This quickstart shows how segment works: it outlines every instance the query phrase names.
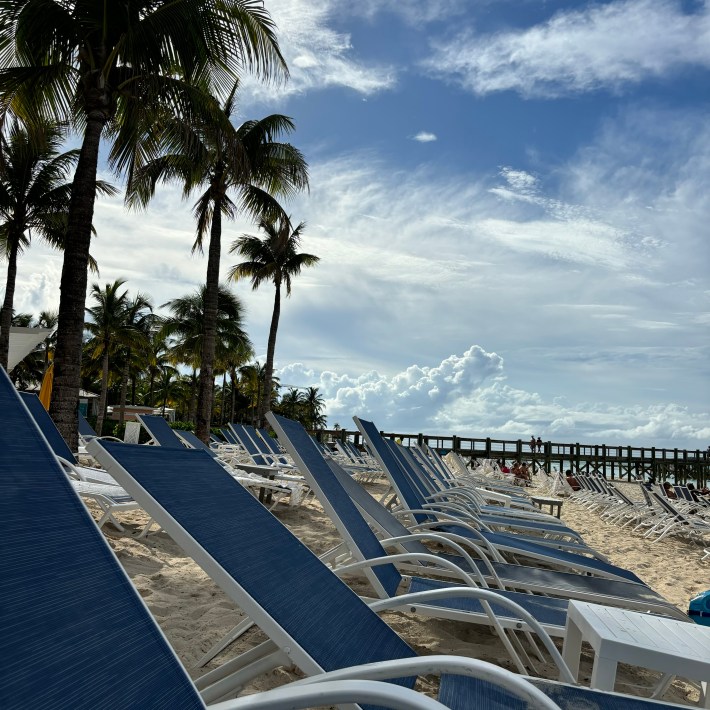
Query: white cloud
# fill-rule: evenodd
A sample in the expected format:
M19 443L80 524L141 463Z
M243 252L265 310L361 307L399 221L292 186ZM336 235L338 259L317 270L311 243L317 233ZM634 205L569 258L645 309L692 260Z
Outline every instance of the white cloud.
M651 441L656 447L703 448L710 435L710 412L694 413L674 403L624 407L580 402L572 404L557 399L549 401L537 394L506 385L503 358L474 345L461 355L451 355L435 366L412 365L389 376L373 370L359 375L337 374L330 371L319 372L300 363L293 363L277 371L283 381L304 386L318 386L324 396L329 424L339 423L341 427L353 430L352 415L373 420L380 429L413 434L419 433L515 439L527 439L531 434L562 443L568 442L648 445Z
M520 30L511 30L485 36L469 31L454 38L435 42L433 54L424 65L434 75L453 78L465 88L479 95L510 90L529 96L553 96L604 89L617 91L650 78L666 78L688 67L710 67L710 6L707 2L695 3L695 12L684 12L682 3L669 0L619 0L602 4L591 3L582 9L560 11L544 24Z
M419 26L441 21L461 14L467 10L466 0L361 0L355 4L349 0L339 0L339 11L375 21L385 13L395 13L411 26Z
M267 85L247 75L243 79L241 86L243 102L256 101L268 102L282 99L287 96L330 87L344 87L366 96L392 88L396 83L396 70L391 66L357 60L357 48L353 47L350 35L334 30L330 25L332 16L336 12L338 4L336 0L324 0L316 4L306 0L269 0L268 9L277 27L277 35L282 53L289 68L291 79L284 85Z
M419 142L425 143L429 142L433 142L437 140L436 134L429 132L421 131L415 135L412 140Z

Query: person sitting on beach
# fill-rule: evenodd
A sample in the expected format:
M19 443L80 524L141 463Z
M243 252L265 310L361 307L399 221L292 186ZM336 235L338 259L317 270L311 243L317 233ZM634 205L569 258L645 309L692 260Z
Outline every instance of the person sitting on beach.
M577 491L581 489L581 486L576 478L572 475L572 471L568 469L565 473L566 483L571 487L573 491Z
M507 474L511 473L511 469L509 468L504 460L501 460L499 467L502 473Z
M666 496L670 499L677 499L677 496L673 487L668 481L664 481L662 485L663 490Z
M695 488L694 483L688 483L687 487L695 501L700 502L701 500L700 496L705 496L710 495L710 488L704 487L699 489Z

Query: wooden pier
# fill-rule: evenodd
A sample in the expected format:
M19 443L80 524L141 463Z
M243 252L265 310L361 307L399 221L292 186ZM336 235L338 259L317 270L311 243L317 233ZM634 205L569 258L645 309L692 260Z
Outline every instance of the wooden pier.
M585 473L596 473L612 479L637 479L644 474L653 474L658 482L668 479L680 483L695 481L700 487L710 483L710 451L612 445L596 445L573 443L543 442L541 449L531 450L531 443L521 440L503 440L487 438L478 438L387 432L380 432L382 436L395 440L399 439L404 445L426 444L443 454L452 450L466 457L477 459L488 459L527 462L536 470L541 468L548 472L570 470ZM323 438L348 439L360 446L362 437L358 431L340 430L319 431Z

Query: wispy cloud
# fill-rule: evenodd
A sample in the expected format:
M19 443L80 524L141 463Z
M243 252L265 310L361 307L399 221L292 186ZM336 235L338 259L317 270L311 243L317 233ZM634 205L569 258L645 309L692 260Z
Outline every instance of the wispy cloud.
M433 133L424 131L421 131L414 136L413 136L412 140L423 143L433 142L437 140L437 135Z
M493 175L447 172L433 163L403 171L371 151L311 163L311 192L292 203L290 212L308 223L302 248L321 257L318 267L306 270L294 284L293 296L283 301L277 351L280 370L297 361L315 373L315 384L328 388L333 413L345 417L348 402L364 403L393 426L425 427L463 435L473 427L518 436L576 431L594 441L622 431L654 444L654 436L692 440L707 428L707 401L697 384L710 378L707 338L707 231L710 215L705 186L710 178L710 130L699 116L642 110L610 118L603 131L564 166L534 172L509 164ZM195 224L176 187L165 187L145 215L126 213L119 199L98 201L95 220L98 234L91 247L101 267L101 282L127 276L130 289L150 293L158 304L192 291L205 280L205 256L190 255ZM16 310L36 312L57 306L61 256L37 245L20 262ZM244 283L235 290L245 301L248 331L258 350L265 350L274 292L266 287L254 293ZM224 246L242 233L256 231L247 220L224 223ZM222 274L234 262L224 249ZM408 418L397 419L399 402Z
M336 86L348 88L363 95L369 95L392 88L396 83L396 69L392 66L359 60L357 50L348 34L333 30L330 19L338 4L336 0L325 0L316 4L306 0L269 0L268 9L277 27L280 46L290 71L290 79L286 85L267 85L248 76L244 77L241 87L245 102L254 101L268 102L282 99L289 95Z
M671 0L618 0L602 4L591 4L581 10L561 11L545 23L533 27L483 36L471 30L454 38L435 42L433 55L425 62L425 67L436 76L449 77L478 95L510 90L529 96L554 96L605 89L617 91L650 78L668 77L685 68L695 66L710 68L710 3L694 3L694 11L685 12L682 3ZM644 28L640 32L629 28Z
M466 0L364 0L354 3L349 0L338 0L339 11L373 20L386 13L398 14L407 24L417 26L434 22L441 22L452 17L459 16L470 7Z

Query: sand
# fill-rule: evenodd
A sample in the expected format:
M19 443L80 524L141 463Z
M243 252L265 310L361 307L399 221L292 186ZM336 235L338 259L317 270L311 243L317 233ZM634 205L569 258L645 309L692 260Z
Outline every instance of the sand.
M204 668L196 668L197 659L244 617L241 612L165 532L154 533L143 539L135 539L147 518L141 511L120 515L127 528L123 535L108 525L104 527L107 539L188 671L196 678L265 639L261 631L255 627ZM581 533L585 541L608 556L614 563L633 571L680 609L686 610L690 597L710 587L710 564L701 562L702 548L672 537L655 545L613 525L603 523L596 513L588 511L573 501L564 499L561 518ZM420 653L450 653L483 659L514 670L499 639L482 625L420 617L407 613L383 613L383 618ZM317 555L340 543L338 533L316 500L310 498L298 508L277 507L274 514ZM644 695L658 675L620 664L616 690ZM273 671L252 684L246 692L267 689L300 677L295 668ZM697 701L698 691L690 685L678 680L668 690L663 699L683 703ZM584 647L580 680L588 684L593 656L591 649ZM537 664L538 675L557 679L556 669L550 664ZM348 579L358 593L368 593L368 585L364 580ZM367 488L375 495L385 490L381 484L368 484ZM434 685L423 681L424 691L434 692Z

